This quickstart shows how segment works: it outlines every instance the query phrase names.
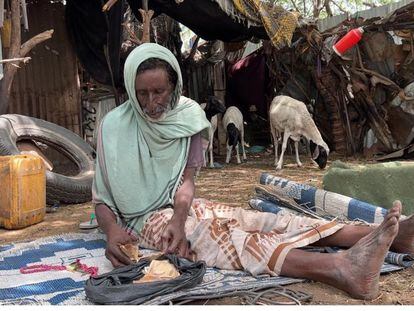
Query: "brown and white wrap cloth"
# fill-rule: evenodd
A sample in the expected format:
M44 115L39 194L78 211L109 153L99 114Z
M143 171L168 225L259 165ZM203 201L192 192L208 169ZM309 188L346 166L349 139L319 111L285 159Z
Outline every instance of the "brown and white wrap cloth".
M262 274L279 275L284 261L288 252L292 249L306 246L335 233L344 226L333 221L321 220L298 216L282 211L277 214L268 213L228 206L203 199L194 199L185 226L186 235L191 244L191 249L196 255L196 260L204 260L209 267L216 267L221 269L244 270L256 275ZM139 237L141 247L156 249L161 249L162 244L161 239L162 232L173 214L173 208L166 208L152 214L145 223Z

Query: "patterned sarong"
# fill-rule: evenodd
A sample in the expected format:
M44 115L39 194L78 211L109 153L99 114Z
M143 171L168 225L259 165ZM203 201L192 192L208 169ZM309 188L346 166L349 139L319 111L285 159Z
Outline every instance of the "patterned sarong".
M284 261L288 252L292 249L306 246L332 234L344 226L332 221L319 220L306 217L297 216L284 211L277 214L266 213L234 207L230 207L219 203L215 203L202 199L197 199L193 201L185 227L186 235L191 244L191 249L196 255L195 259L205 261L209 267L216 267L221 269L244 270L256 275L262 274L279 275ZM161 249L161 236L164 229L173 214L173 209L166 208L152 214L145 223L139 238L141 247L156 249Z

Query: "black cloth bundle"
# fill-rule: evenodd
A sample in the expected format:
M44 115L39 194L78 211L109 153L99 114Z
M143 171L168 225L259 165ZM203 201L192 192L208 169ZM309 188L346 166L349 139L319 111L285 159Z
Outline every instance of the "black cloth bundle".
M201 261L194 263L183 258L180 258L175 255L164 255L156 259L161 260L167 259L179 270L180 276L172 280L133 284L133 281L139 279L144 276L143 269L150 264L151 259L141 259L138 263L117 268L108 273L93 277L86 281L85 287L85 291L87 299L94 303L101 304L142 304L152 299L157 296L167 294L188 288L193 287L202 282L206 269L206 264Z

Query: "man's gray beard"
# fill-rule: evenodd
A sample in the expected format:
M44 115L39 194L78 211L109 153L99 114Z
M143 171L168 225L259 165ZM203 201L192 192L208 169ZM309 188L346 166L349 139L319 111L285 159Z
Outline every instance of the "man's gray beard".
M158 119L154 119L149 116L150 115L145 114L146 119L151 122L158 122L164 120L167 114L165 111Z
M168 104L167 109L163 112L159 118L155 119L151 117L147 114L144 112L146 119L151 122L159 122L165 119L169 111L170 113L171 109L171 106L172 105Z

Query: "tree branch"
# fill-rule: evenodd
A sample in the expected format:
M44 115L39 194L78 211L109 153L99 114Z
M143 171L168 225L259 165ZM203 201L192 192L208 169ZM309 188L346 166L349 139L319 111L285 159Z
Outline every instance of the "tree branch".
M290 0L294 8L297 12L300 12L300 10L297 5L295 1L296 0Z
M109 2L108 0L102 8L102 11L105 12L105 11L109 11L113 5L118 1L116 0L109 0Z
M349 11L347 11L341 7L338 3L335 2L337 1L331 0L332 3L342 12L346 14L349 14Z
M142 43L138 38L132 29L130 28L129 23L122 23L122 27L123 25L126 31L127 31L129 36L128 39L129 40L137 45L140 45Z
M26 63L32 58L30 57L25 57L21 58L17 58L7 59L0 60L0 64L3 63L22 62L21 61L25 63Z
M324 7L325 5L326 12L329 17L333 16L333 13L330 6L330 0L325 0L324 3Z
M18 57L21 44L21 34L20 13L20 1L18 0L13 0L11 4L11 38L10 47L8 55L8 58L11 58Z
M154 13L154 11L152 10L148 10L148 11L141 9L139 9L140 14L141 12L142 17L143 29L143 33L141 41L142 43L146 43L150 42L150 25L151 19Z
M21 47L19 55L20 57L24 57L33 47L42 42L51 38L54 31L55 30L51 29L46 31L45 31L33 37L24 43Z
M186 61L191 61L193 59L197 49L200 38L200 36L197 36L195 42L194 42L190 52L187 58L186 57Z
M374 3L362 2L362 4L371 8L374 8L378 6Z
M319 0L313 0L313 16L314 18L318 18L322 9L323 9L324 3L323 1Z
M25 55L36 45L50 38L53 34L53 30L46 31L28 40L22 46L21 42L20 5L20 0L11 0L11 39L10 48L6 59L25 58ZM15 62L5 62L4 73L3 79L0 82L0 114L6 113L8 108L11 88L14 77L18 67Z

